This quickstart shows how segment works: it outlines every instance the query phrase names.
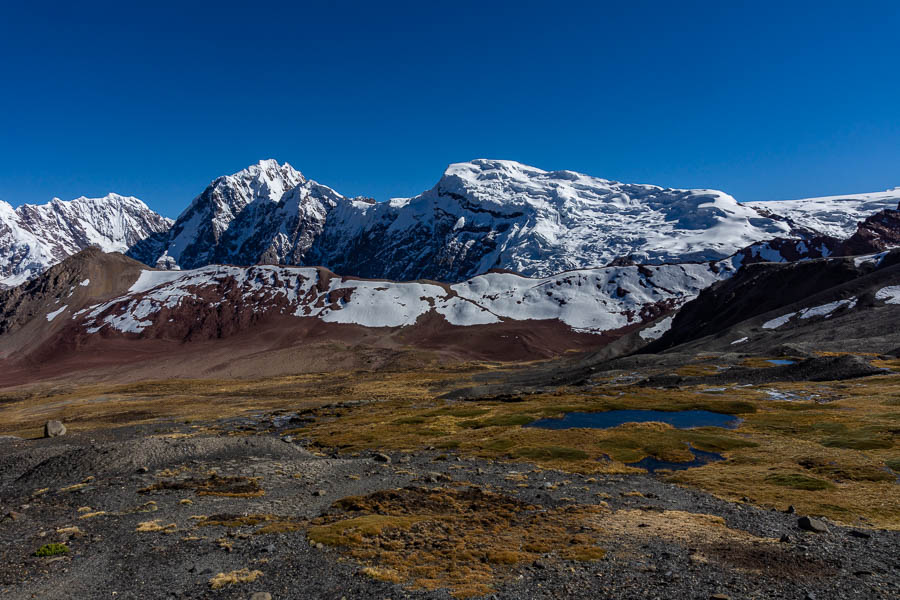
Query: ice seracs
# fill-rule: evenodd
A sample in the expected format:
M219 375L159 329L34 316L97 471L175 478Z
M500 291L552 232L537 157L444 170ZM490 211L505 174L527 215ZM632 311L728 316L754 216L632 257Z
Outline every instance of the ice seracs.
M788 219L792 225L840 239L848 238L856 231L858 223L868 217L885 209L896 209L900 200L900 188L894 188L888 191L790 200L748 202L743 205L780 216Z

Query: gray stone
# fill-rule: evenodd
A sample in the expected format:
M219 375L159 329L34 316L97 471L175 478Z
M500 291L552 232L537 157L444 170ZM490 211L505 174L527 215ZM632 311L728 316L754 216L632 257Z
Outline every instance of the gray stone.
M67 430L64 424L59 421L55 420L50 420L46 422L44 429L44 437L47 438L55 437L65 435Z
M314 496L320 497L326 495L327 491L323 489L319 489L312 492L313 497Z
M373 457L376 462L389 463L391 462L391 457L383 453L376 453Z
M798 519L798 525L800 529L817 533L826 533L829 531L826 525L822 521L809 517L802 517Z

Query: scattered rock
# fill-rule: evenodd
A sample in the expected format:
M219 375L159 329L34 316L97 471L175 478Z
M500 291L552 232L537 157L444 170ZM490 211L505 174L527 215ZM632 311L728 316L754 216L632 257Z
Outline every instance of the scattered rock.
M798 519L798 525L800 529L807 531L818 533L826 533L829 531L826 525L822 521L809 517L802 517Z
M323 489L319 489L312 492L313 497L314 496L319 497L326 495L327 491Z
M383 453L377 453L373 455L373 459L377 462L386 463L390 463L391 461L391 457Z
M62 436L66 434L67 430L64 424L57 420L50 420L45 423L44 430L44 437L47 438Z
M782 543L790 543L792 540L790 536L786 534L784 534L780 537L779 541Z

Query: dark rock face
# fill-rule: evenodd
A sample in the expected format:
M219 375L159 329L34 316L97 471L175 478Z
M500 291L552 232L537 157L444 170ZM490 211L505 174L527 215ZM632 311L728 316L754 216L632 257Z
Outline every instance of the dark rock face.
M646 352L660 351L688 341L710 335L750 318L792 303L801 301L815 294L859 277L861 273L854 265L851 259L794 262L785 264L769 263L751 264L741 269L735 276L702 291L698 298L685 305L674 318L672 328L660 339L648 346Z
M900 246L900 208L896 210L884 210L866 219L859 224L856 233L843 243L839 252L843 255L862 255L880 252L891 248Z
M746 265L764 262L793 262L806 259L824 258L838 253L841 246L841 241L833 237L822 235L812 235L805 239L790 238L776 238L766 241L753 244L739 251L734 258L742 265Z

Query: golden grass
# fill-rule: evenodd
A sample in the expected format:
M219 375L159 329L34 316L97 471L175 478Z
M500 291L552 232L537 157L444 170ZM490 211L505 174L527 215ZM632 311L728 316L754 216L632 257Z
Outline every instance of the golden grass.
M336 502L329 514L313 521L308 533L309 540L338 548L376 573L388 573L392 582L401 582L414 589L448 588L455 597L464 597L491 592L496 582L514 575L517 565L529 563L549 552L563 560L593 561L603 558L604 553L597 543L597 533L585 525L586 519L603 510L595 506L573 506L545 511L512 498L471 486L458 488L438 489L410 488L379 492L361 497L348 497Z
M155 520L147 521L139 523L135 530L137 532L153 532L172 533L177 529L177 525L174 523L163 525L162 520Z
M212 590L218 590L229 586L246 583L251 583L263 576L263 572L259 570L252 570L245 568L225 573L220 573L216 575L209 580L209 585Z

